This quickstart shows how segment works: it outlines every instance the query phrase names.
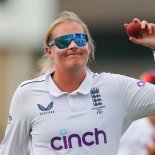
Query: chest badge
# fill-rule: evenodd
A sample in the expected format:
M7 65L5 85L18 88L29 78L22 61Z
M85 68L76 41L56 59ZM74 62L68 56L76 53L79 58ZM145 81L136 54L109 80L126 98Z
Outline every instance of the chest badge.
M105 108L105 106L103 105L101 96L99 90L99 88L92 88L91 91L90 91L93 104L93 106L92 110L96 110L97 115L98 114L102 114L103 112L103 108Z
M49 113L54 113L54 110L52 110L53 106L53 101L51 101L47 106L47 107L44 106L40 104L37 104L38 107L41 112L40 111L40 115L51 114Z

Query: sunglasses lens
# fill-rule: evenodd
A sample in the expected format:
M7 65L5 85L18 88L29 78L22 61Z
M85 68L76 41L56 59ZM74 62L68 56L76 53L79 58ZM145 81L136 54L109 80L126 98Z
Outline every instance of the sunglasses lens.
M87 36L84 34L76 34L74 39L75 43L79 46L85 46L87 43Z
M64 37L60 37L56 39L55 38L55 42L56 46L60 49L63 49L68 47L70 43L70 39L69 41L68 39Z

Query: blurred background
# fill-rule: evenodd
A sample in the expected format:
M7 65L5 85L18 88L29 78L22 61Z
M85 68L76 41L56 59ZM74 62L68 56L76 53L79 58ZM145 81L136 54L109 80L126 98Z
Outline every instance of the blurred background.
M99 72L104 71L122 74L138 78L141 73L154 67L153 56L152 52L150 49L133 44L129 41L123 26L124 22L130 22L135 16L142 20L144 19L150 22L155 22L154 17L154 12L155 0L126 0L128 1L120 0L115 1L111 0L77 0L79 1L68 0L0 0L0 142L4 135L4 131L6 127L10 102L13 94L18 85L23 81L34 77L37 71L37 63L39 59L43 54L43 43L49 25L56 17L58 13L64 10L72 11L78 14L85 23L87 24L94 39L96 47L96 62L90 65L93 71Z

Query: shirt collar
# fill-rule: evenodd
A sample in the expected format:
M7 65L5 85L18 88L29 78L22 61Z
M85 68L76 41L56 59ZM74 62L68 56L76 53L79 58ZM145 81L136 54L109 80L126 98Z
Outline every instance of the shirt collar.
M51 70L47 71L46 75L45 76L45 80L49 91L52 96L58 97L64 94L76 95L78 93L82 93L80 94L86 95L90 92L92 83L93 75L94 73L87 68L86 72L86 76L84 80L79 87L79 88L71 93L66 92L62 92L56 85L51 77L51 75L54 71L55 70Z

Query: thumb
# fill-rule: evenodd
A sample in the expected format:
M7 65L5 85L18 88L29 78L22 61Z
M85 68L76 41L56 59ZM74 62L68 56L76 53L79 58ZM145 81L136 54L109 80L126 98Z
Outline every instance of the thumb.
M129 40L136 44L140 44L143 45L144 43L143 44L143 39L142 38L138 38L138 39L133 37L129 37Z

